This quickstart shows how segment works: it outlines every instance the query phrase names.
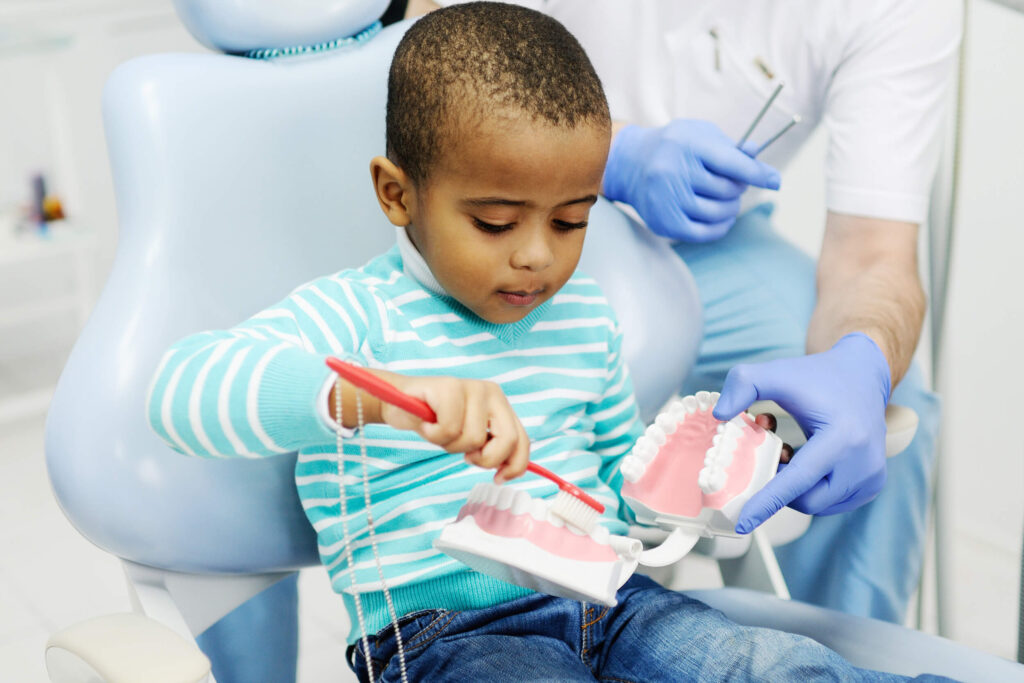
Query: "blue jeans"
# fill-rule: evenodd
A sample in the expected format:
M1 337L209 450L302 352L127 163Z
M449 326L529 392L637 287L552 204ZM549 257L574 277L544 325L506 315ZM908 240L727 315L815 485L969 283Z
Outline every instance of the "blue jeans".
M909 600L919 581L940 409L938 397L925 388L919 367L913 366L892 394L892 402L915 409L920 419L917 434L906 451L887 461L888 475L884 490L872 502L852 512L826 517L815 517L807 533L775 551L793 598L853 614L901 623ZM675 248L695 277L704 312L704 334L696 366L687 380L682 393L721 389L727 371L736 364L804 355L807 326L815 304L815 261L772 230L770 205L762 205L743 214L724 239L706 244L679 244Z
M617 592L618 605L613 608L535 594L486 609L463 611L429 610L408 614L399 621L409 681L640 681L807 681L816 680L871 681L907 680L899 676L855 668L834 652L808 638L774 630L744 626L731 622L720 612L679 592L669 591L643 575L635 575ZM401 681L401 673L394 630L389 626L368 640L376 681ZM361 641L348 649L349 662L361 681L370 680ZM949 680L920 676L919 680Z

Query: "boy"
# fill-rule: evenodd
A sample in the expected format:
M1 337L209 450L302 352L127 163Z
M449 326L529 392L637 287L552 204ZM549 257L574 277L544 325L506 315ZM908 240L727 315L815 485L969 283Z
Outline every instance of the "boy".
M476 2L431 14L409 29L396 51L389 78L386 156L371 160L371 176L381 208L397 229L398 246L356 271L346 271L305 284L283 301L230 330L193 335L171 348L156 375L149 401L150 424L173 448L199 456L264 455L299 450L295 485L318 538L320 555L351 616L349 662L358 675L416 680L557 679L677 680L744 675L802 679L827 671L846 677L864 674L812 641L776 632L738 627L702 604L636 576L623 587L612 610L541 595L472 571L431 547L444 524L452 521L473 485L492 476L499 481L518 478L532 458L605 503L603 523L613 534L626 532L616 465L642 430L621 352L621 331L594 281L576 272L590 208L598 196L610 138L610 118L601 85L579 44L555 20L516 6ZM439 419L431 425L364 395L358 407L355 390L325 369L326 354L349 358L431 405ZM351 439L337 457L334 430L356 427L361 407L369 469L364 474L358 443ZM555 486L534 477L516 483L538 498L555 496ZM369 511L364 507L363 475L369 479ZM391 607L399 618L400 641L391 626ZM379 579L373 548L378 550L385 582ZM374 537L366 524L368 511L376 521Z

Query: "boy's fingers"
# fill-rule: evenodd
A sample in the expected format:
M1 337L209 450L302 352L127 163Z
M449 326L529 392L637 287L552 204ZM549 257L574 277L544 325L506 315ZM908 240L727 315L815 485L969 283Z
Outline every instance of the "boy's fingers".
M465 396L458 382L454 380L436 385L432 385L424 393L423 397L433 409L437 417L437 423L422 423L417 431L427 440L446 449L450 452L463 452L449 449L447 445L459 438L463 430L465 407Z
M443 446L450 453L466 452L481 449L488 441L488 413L483 393L477 385L470 383L463 386L464 408L459 436Z
M492 399L490 413L491 439L483 448L484 461L488 467L496 467L507 464L514 454L516 449L518 438L515 422L515 416L505 397ZM501 472L503 480L513 478L519 474L513 469L503 467Z

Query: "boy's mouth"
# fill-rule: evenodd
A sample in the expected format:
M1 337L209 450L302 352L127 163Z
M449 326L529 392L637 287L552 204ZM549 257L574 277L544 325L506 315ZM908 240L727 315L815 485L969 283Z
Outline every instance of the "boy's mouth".
M529 291L520 290L514 291L499 290L497 294L509 304L515 306L528 306L533 304L544 289L540 289Z

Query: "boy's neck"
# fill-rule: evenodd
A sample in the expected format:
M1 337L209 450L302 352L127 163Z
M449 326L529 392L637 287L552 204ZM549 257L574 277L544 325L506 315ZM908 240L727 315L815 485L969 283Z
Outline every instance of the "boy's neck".
M404 269L407 274L421 284L425 289L442 296L450 296L437 280L424 259L415 246L408 235L405 227L396 225L396 238L403 264Z

